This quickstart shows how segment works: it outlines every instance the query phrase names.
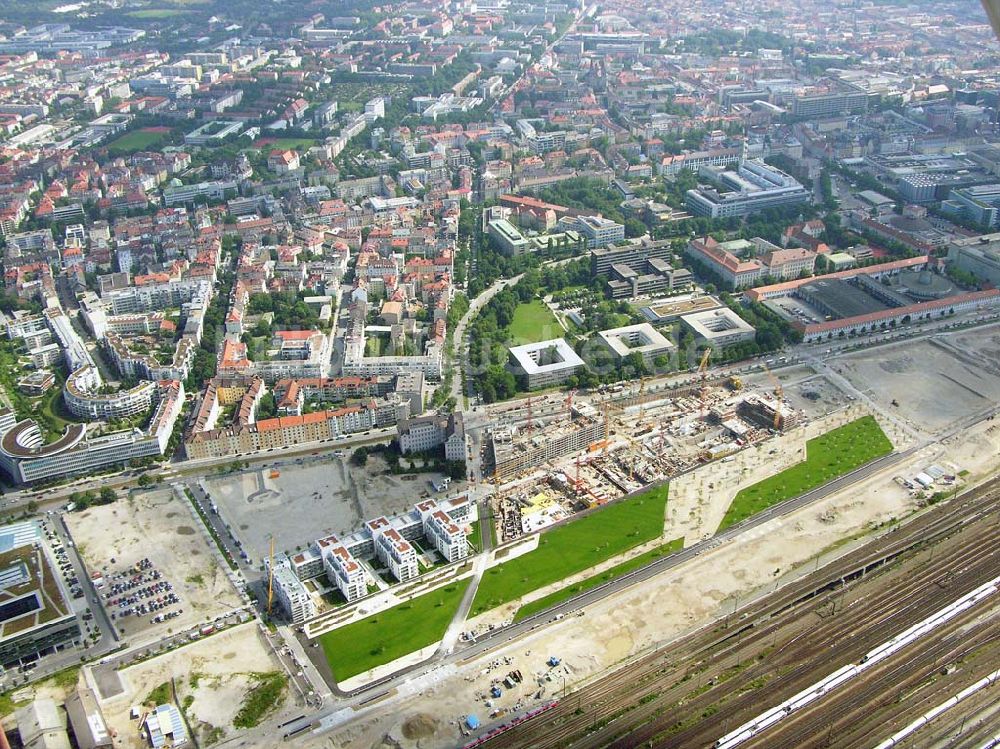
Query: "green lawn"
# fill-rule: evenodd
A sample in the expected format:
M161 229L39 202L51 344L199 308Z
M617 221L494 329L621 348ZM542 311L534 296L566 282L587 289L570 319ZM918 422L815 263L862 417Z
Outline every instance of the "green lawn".
M188 11L176 9L160 8L158 9L145 9L128 12L125 15L138 19L145 19L154 20L170 18L187 13Z
M598 575L593 576L522 606L518 611L514 620L518 621L545 610L573 597L580 593L584 592L645 566L658 558L669 555L683 548L683 538L679 538L651 550L613 567Z
M475 616L544 586L555 583L662 535L668 488L663 485L623 501L614 503L580 518L558 526L540 536L538 549L485 571L473 603L471 615Z
M795 497L822 485L892 451L893 447L873 416L865 416L808 441L806 460L762 481L741 490L735 497L719 527L720 531L782 501Z
M482 549L482 535L481 524L479 520L471 522L472 531L468 538L469 543L478 551Z
M563 337L564 332L554 315L542 301L534 300L528 303L520 304L515 310L514 316L509 328L515 346Z
M470 581L463 580L423 595L364 619L336 629L320 636L319 640L336 680L342 681L389 662L439 641L443 637Z
M286 138L273 138L265 137L254 143L254 147L265 147L269 149L292 150L306 150L317 143L316 139L306 138L296 138L292 137Z
M168 133L164 132L154 131L134 130L123 135L109 143L109 148L119 151L126 152L136 152L146 150L154 147L163 142Z

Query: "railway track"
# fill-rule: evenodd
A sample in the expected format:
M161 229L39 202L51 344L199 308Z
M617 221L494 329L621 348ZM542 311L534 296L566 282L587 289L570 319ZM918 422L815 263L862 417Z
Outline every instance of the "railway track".
M719 701L726 705L726 721L734 726L756 714L752 711L784 692L793 693L811 683L819 654L843 640L845 652L860 656L866 644L876 645L936 605L949 603L963 584L984 573L984 564L976 561L988 549L1000 550L1000 532L995 523L982 523L984 517L996 511L1000 494L1000 480L994 480L877 539L826 568L745 609L730 629L705 628L661 650L641 656L617 671L574 692L548 713L489 740L484 746L493 747L630 747L646 744L674 746L709 744L718 736L701 735L695 726L678 725L677 712L691 715L718 710ZM928 582L913 573L903 577L892 590L847 596L852 582L904 555L909 556L935 542L949 547L947 557L938 555L934 589L918 595ZM822 617L808 627L794 622L813 612ZM946 540L960 534L963 544L949 544ZM712 719L712 732L720 733L721 722ZM755 682L757 686L748 693L741 685ZM841 611L835 617L823 615L837 610L839 596ZM761 659L747 657L754 651L765 656Z
M932 584L931 595L917 596L929 583L912 574L901 581L884 596L858 598L839 614L832 614L813 626L796 631L788 645L768 653L765 659L754 664L748 672L724 683L685 703L682 709L689 714L699 714L724 703L727 715L721 723L711 721L680 730L656 746L681 746L708 745L725 732L725 725L736 726L770 706L810 686L828 662L827 672L860 659L864 653L926 616L927 612L948 604L961 592L995 575L995 558L977 563L946 588ZM652 720L614 742L597 735L586 737L574 746L589 747L609 745L620 749L645 744L676 726L676 720L669 716ZM949 568L960 569L975 561L986 545L1000 552L1000 532L992 528L991 532L976 539L975 548L961 549L949 564ZM668 693L644 706L654 716L656 709L674 705L679 701L674 693ZM758 688L744 692L745 685L770 676L769 680ZM743 652L760 650L758 643L751 643ZM724 661L718 666L722 671L733 666ZM629 720L636 724L642 716L630 716ZM776 636L788 627L779 627Z
M791 720L786 719L765 736L746 742L745 747L766 747L770 749L794 749L809 747L845 747L862 745L872 737L883 738L892 732L887 729L884 712L889 709L900 723L907 723L910 716L915 717L957 690L953 687L930 690L920 700L904 706L899 703L904 694L924 683L946 666L955 664L997 642L996 623L983 618L981 612L973 612L952 622L933 638L925 638L888 666L861 677L861 682L842 692L835 692L826 700ZM1000 654L993 652L991 660L984 659L983 664L994 664ZM965 681L975 681L969 676Z

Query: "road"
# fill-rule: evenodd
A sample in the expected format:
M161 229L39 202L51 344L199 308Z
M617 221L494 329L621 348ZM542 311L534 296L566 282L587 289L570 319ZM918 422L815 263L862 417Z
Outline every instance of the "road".
M452 380L452 391L449 395L454 398L457 405L462 403L463 389L472 399L474 392L472 376L467 367L469 345L466 335L466 328L471 321L479 312L499 291L518 282L523 274L507 279L496 280L492 285L470 301L469 308L457 324L452 339L455 346L455 361L451 363L459 368Z

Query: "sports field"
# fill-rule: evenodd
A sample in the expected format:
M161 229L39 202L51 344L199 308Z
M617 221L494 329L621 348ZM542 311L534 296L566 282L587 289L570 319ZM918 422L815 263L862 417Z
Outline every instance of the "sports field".
M516 307L509 329L514 345L520 345L563 337L564 332L554 315L542 301L534 300L530 302L521 304Z
M808 441L806 448L806 460L740 491L733 500L719 528L720 531L769 507L812 490L873 460L892 452L893 446L873 416L865 416Z
M470 580L463 580L433 591L361 620L321 635L319 640L336 681L342 681L416 651L441 640L458 606Z
M679 538L635 557L613 567L598 575L593 576L522 606L514 617L516 622L552 607L579 594L597 587L647 565L656 559L669 555L683 548L683 538Z
M168 133L161 130L147 130L139 129L127 133L109 143L109 148L120 151L127 152L136 152L146 150L154 147L162 143L165 139Z
M536 550L489 569L484 574L473 603L471 616L477 615L518 598L532 591L583 571L662 535L668 486L662 485L628 499L614 503L542 533Z

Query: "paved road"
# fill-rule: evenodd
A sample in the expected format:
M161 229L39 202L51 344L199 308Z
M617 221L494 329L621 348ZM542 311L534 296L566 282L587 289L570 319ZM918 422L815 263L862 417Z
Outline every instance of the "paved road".
M469 346L466 337L466 328L471 321L488 302L502 289L515 284L522 278L522 274L509 279L501 279L495 282L488 288L471 300L469 308L457 324L452 339L455 350L455 359L451 364L458 368L452 380L452 390L451 395L457 404L462 405L463 389L471 399L474 393L472 376L465 365L468 359Z

